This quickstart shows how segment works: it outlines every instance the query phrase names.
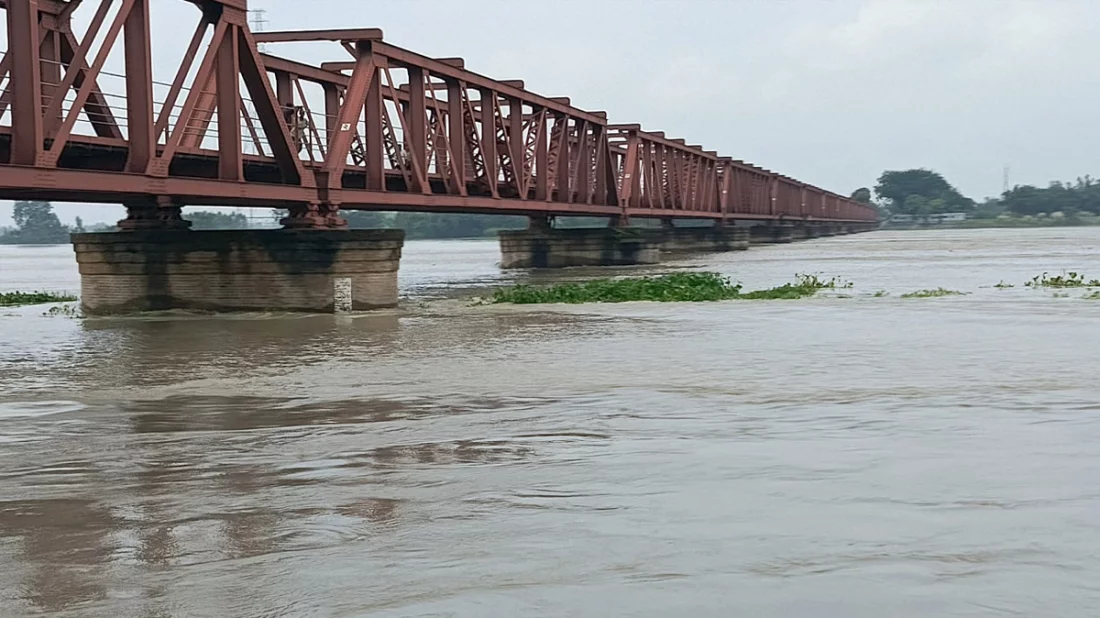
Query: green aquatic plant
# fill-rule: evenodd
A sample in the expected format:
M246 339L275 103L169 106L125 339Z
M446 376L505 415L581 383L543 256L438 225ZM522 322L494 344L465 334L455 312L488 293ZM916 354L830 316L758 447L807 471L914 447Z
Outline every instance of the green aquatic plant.
M1003 289L1014 288L1015 286L1006 282L1002 280L997 284L992 287L999 289Z
M872 294L873 297L878 298L885 297L889 295L888 291L882 290L878 290Z
M849 289L853 287L853 282L843 280L838 277L834 277L826 279L822 278L819 274L796 274L796 284L800 286L819 290L824 289Z
M78 300L75 295L64 293L44 292L40 291L28 292L15 291L0 293L0 306L14 306L40 304L56 302L65 302Z
M904 294L901 295L901 298L929 298L950 296L957 295L964 295L964 293L959 291L950 290L940 287L941 288L920 290Z
M1071 295L1070 294L1065 292L1056 292L1052 294L1053 299L1054 298L1067 298Z
M564 303L572 304L641 301L674 302L690 302L732 300L771 300L804 298L816 294L819 290L851 286L836 278L824 279L815 275L796 275L796 281L772 288L742 293L742 286L715 272L679 273L658 276L594 280L578 283L568 283L545 286L519 285L495 290L487 302L523 304Z
M703 272L699 273L677 273L659 276L593 280L579 283L566 283L547 286L517 285L512 287L495 290L489 301L493 303L505 303L526 304L649 301L671 302L676 301L713 301L734 298L740 293L741 286L716 273Z
M1083 299L1092 300L1100 300L1100 291L1094 291L1087 294L1082 297Z
M62 304L50 308L41 315L47 317L61 317L80 318L84 317L82 312L79 307L73 304Z
M1072 272L1064 273L1060 275L1050 275L1045 272L1041 275L1036 276L1024 284L1028 287L1039 288L1039 287L1060 288L1100 287L1100 280L1092 279L1088 281L1083 273Z
M795 282L771 288L756 290L740 294L735 298L746 300L787 300L798 299L812 296L822 289L834 289L835 285L830 281L822 280L813 276L797 275Z

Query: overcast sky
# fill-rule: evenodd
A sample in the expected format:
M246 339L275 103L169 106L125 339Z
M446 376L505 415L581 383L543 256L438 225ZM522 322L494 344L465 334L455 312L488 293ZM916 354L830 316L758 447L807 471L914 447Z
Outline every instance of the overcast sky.
M964 193L977 199L1001 193L1003 166L1010 166L1012 184L1040 184L1100 172L1100 3L1096 0L592 0L582 1L464 0L460 1L252 0L251 7L267 9L268 30L381 26L388 42L431 56L462 56L471 70L499 79L523 78L528 89L548 96L569 96L579 108L608 111L611 123L635 123L842 193L873 184L882 170L927 167L942 173ZM169 81L198 16L194 5L176 0L152 0L157 78ZM311 61L346 59L340 48L281 44L268 52ZM83 211L85 220L117 220L122 208L58 206L66 222ZM0 225L10 224L10 203L0 207Z

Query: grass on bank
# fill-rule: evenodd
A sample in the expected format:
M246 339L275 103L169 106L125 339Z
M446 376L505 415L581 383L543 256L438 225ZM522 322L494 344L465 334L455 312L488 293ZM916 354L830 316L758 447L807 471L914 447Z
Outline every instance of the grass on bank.
M76 301L77 297L70 294L37 291L33 292L26 292L17 291L0 293L0 307L7 307L48 303Z
M569 304L590 303L608 303L638 301L677 302L697 302L742 299L794 299L812 296L820 290L852 286L836 278L824 279L814 275L797 275L795 282L769 289L743 292L741 284L732 282L727 278L712 272L678 273L659 276L593 280L579 283L568 283L545 286L520 285L495 290L488 303L539 304L565 303Z

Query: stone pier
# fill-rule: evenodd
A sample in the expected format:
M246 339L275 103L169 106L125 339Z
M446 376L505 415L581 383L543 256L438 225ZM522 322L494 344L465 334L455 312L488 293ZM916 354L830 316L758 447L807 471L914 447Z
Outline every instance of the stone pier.
M575 266L598 266L655 264L660 262L661 240L650 231L638 228L589 228L557 229L541 225L534 225L527 230L506 230L499 232L502 268L557 268Z
M170 309L185 309L219 311L282 311L325 312L372 309L397 306L397 274L404 238L402 230L238 230L216 231L149 230L71 235L80 273L83 309L88 316Z
M662 250L669 253L694 253L721 252L747 250L750 244L750 232L748 227L736 227L731 225L705 227L673 227L667 226L655 231L659 236L662 242Z
M789 224L769 224L754 225L750 229L750 238L751 244L776 244L789 243L794 240L794 226Z

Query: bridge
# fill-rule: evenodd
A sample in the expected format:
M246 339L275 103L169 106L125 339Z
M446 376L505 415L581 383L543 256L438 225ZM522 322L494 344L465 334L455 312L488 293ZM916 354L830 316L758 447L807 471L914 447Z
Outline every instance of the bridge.
M658 219L674 230L673 220L712 221L714 232L678 232L679 246L725 248L742 244L742 237L771 241L870 230L878 220L873 209L843 196L642 126L609 122L607 112L579 110L567 97L548 97L529 91L521 80L496 80L467 69L462 58L431 58L388 43L377 28L252 33L246 0L177 0L195 5L195 29L171 79L154 79L149 0L0 0L7 22L7 48L0 63L0 198L123 204L128 212L118 234L74 237L87 305L103 285L124 296L120 283L107 278L150 276L148 272L107 272L120 251L141 254L145 263L168 243L180 250L221 243L241 261L257 260L256 246L313 244L341 252L340 242L400 254L401 237L348 231L340 210L404 210L525 215L532 219L531 231L502 236L503 265L526 266L648 262L663 242L651 232L629 233L632 220ZM187 233L181 207L200 205L287 209L283 235ZM609 217L611 228L585 232L555 230L554 216ZM314 65L286 57L298 43L327 43L333 50L332 61ZM188 292L202 296L201 284L193 283ZM338 301L329 290L326 307Z

